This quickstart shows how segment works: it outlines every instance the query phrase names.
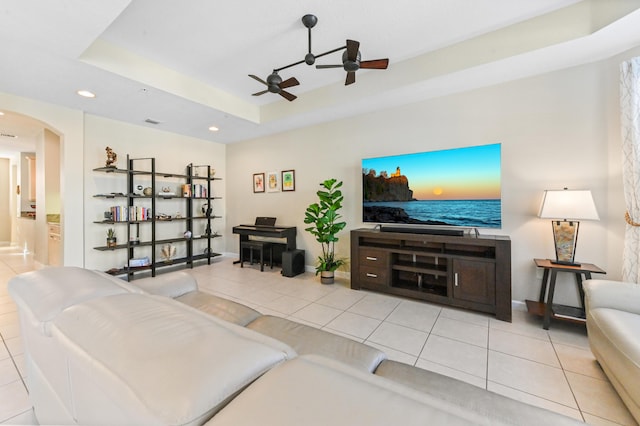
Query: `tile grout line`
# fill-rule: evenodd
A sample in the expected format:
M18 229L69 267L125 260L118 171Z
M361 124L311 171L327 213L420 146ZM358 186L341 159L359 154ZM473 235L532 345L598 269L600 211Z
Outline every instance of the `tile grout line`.
M4 337L0 331L0 338L6 350L17 373L19 378L28 394L29 394L29 390L16 363L14 357L6 343Z
M489 349L490 342L491 324L489 321L489 325L487 333L487 340L486 355L486 359L485 382L485 389L488 390L489 380L489 366L490 360L489 362L490 348Z
M428 332L427 337L420 351L420 352L416 358L416 360L413 365L413 366L417 366L416 365L421 358L420 357L424 350L428 341L430 338L433 332L434 327L438 320L441 316L442 312L442 308L441 307L431 327Z
M562 373L570 390L575 403L581 416L583 421L586 423L586 419L584 418L584 414L582 408L579 403L573 388L567 376L567 374L563 364L557 351L554 343L550 335L549 335L554 353L561 367Z

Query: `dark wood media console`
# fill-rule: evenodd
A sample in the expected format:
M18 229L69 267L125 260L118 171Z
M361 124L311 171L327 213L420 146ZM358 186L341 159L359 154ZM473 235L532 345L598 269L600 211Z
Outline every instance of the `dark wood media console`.
M351 230L351 288L377 291L494 314L497 319L511 322L511 244L508 236L451 236L387 232L370 229Z

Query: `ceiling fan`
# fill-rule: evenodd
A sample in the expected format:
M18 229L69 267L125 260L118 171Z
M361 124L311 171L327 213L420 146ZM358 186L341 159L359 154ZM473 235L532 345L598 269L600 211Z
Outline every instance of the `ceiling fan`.
M267 86L267 89L259 92L253 93L253 96L259 96L268 92L274 93L280 95L289 101L293 101L298 97L284 90L285 89L291 87L296 86L300 84L296 78L292 77L284 81L282 79L275 70L267 78L267 82L254 75L250 75L248 76L262 83Z
M387 69L389 60L387 59L389 58L364 61L361 61L361 55L359 48L360 43L358 41L350 40L346 40L346 50L343 52L341 65L316 65L316 69L339 68L343 68L347 73L345 85L349 85L355 83L356 79L355 72L361 68L368 69Z
M311 47L311 29L316 25L318 20L315 15L307 14L302 17L302 23L308 30L308 52L305 56L304 59L282 67L274 69L265 81L254 75L248 76L266 85L267 89L253 94L253 96L259 96L268 92L278 94L290 101L294 101L297 97L283 89L301 84L296 78L292 77L284 81L278 74L279 71L304 63L308 65L313 65L317 58L342 50L346 50L343 54L341 65L316 65L316 69L331 68L344 68L347 73L345 84L346 86L355 82L355 73L359 68L378 69L387 69L389 59L381 59L365 61L361 61L361 54L359 50L359 41L347 40L345 45L314 56Z

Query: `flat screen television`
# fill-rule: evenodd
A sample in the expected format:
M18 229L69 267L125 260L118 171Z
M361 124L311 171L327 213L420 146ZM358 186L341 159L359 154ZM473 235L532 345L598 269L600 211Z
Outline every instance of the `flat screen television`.
M363 159L362 164L362 182L363 222L383 224L403 224L418 228L448 228L457 227L480 228L502 228L501 203L501 144L495 144Z

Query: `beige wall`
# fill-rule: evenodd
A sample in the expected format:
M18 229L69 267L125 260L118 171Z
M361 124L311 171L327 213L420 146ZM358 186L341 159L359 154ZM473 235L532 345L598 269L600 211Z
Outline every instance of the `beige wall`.
M540 287L540 276L531 259L555 257L550 222L536 217L543 190L560 188L591 189L601 218L599 222L582 221L577 252L577 260L595 263L608 271L607 278L620 278L623 226L620 219L624 212L620 173L619 123L617 101L617 67L620 60L638 53L634 51L606 61L574 68L339 121L230 145L227 154L227 235L231 235L231 225L252 221L256 215L277 215L279 224L298 226L298 247L307 250L306 263L312 266L318 254L318 245L304 229L304 209L313 200L320 181L333 176L344 181L345 205L343 215L349 226L342 234L338 249L340 255L349 256L349 229L362 227L360 164L362 158L502 142L502 174L503 226L501 230L480 230L485 234L496 233L510 235L512 243L513 300L536 298ZM252 173L296 169L296 191L287 193L252 193L251 181ZM556 299L566 303L577 303L577 292L571 276L560 276ZM226 238L226 247L229 252L237 252L237 238Z

